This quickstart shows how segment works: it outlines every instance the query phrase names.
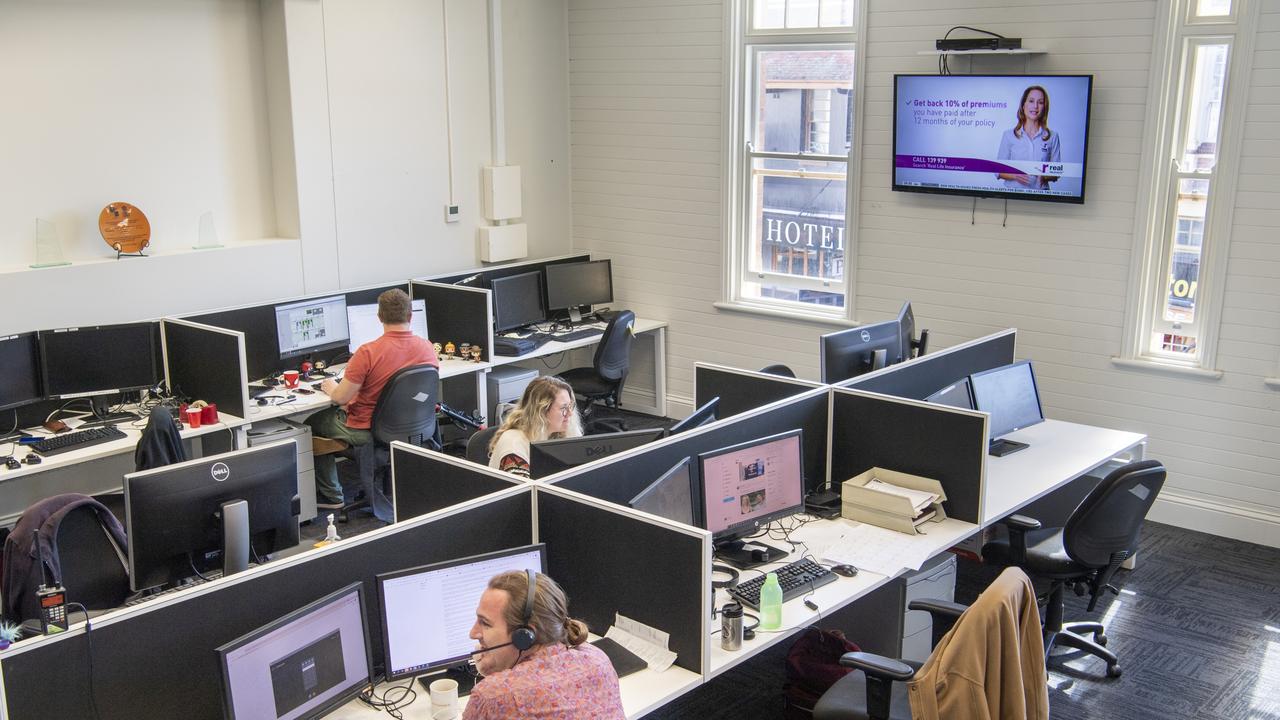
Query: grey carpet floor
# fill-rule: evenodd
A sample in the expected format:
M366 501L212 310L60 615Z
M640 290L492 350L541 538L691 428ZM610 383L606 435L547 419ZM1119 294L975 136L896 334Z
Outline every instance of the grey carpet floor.
M1148 522L1141 540L1138 569L1117 573L1120 596L1107 595L1094 614L1086 614L1087 599L1067 593L1066 620L1101 619L1107 626L1109 646L1120 658L1123 677L1107 680L1103 661L1074 653L1056 653L1049 666L1051 717L1055 720L1132 720L1154 718L1202 718L1214 720L1280 720L1280 550ZM654 713L648 718L776 718L782 716L785 644L746 663ZM957 602L970 602L999 571L973 563L960 562Z

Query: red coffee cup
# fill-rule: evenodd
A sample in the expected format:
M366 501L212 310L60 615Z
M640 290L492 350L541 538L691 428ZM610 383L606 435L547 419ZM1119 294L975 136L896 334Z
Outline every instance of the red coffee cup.
M209 403L203 408L201 414L201 423L205 425L210 425L217 424L219 421L216 404Z
M201 427L203 408L188 407L186 416L188 427L193 429Z
M299 372L295 370L286 370L283 374L283 381L286 388L296 388L299 383Z

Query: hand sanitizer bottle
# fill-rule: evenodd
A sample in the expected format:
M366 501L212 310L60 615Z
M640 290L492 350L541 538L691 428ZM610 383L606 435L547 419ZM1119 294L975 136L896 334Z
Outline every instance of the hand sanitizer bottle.
M336 527L334 523L334 514L330 512L327 516L328 523L324 540L326 543L340 540L340 537L338 536Z
M772 630L780 630L782 623L782 593L776 573L769 572L760 591L760 629L765 631Z

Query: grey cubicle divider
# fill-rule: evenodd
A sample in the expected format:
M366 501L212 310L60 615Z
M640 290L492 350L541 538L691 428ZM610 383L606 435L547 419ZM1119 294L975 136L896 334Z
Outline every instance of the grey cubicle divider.
M704 673L706 642L709 633L711 536L708 532L671 523L550 486L537 487L538 541L547 545L548 574L562 586L568 595L570 615L586 622L594 633L604 635L618 613L670 634L669 649L677 654L676 664L695 673Z
M916 359L844 381L837 386L920 400L968 375L1013 362L1017 329L1010 328L996 333L932 353Z
M183 317L188 321L198 324L241 332L244 336L247 376L251 379L259 379L280 368L278 344L275 323L274 303L271 304L248 306Z
M826 484L829 396L828 388L821 387L803 395L790 398L629 451L551 476L547 480L557 486L623 505L684 457L696 457L700 453L798 428L802 428L806 487L811 490Z
M719 397L718 417L722 419L821 387L821 383L708 363L695 362L695 408L701 406L715 397Z
M174 395L203 400L217 405L219 410L243 418L248 416L247 374L245 367L245 339L243 333L176 319L165 319L160 322L165 352L166 382Z
M522 261L482 268L456 273L420 278L420 280L429 281L445 284L452 284L467 281L472 287L485 288L491 280L543 269L546 265L573 262L580 262L590 260L590 254L577 254L530 261Z
M532 492L527 485L407 523L394 525L202 587L181 598L161 600L94 620L91 644L82 629L17 645L4 652L2 668L9 718L61 717L92 718L87 672L92 668L99 719L172 718L220 720L223 716L222 681L215 648L350 583L364 582L372 656L379 665L382 652L382 629L375 574L528 544L533 541Z
M492 359L492 319L488 291L470 287L414 280L411 284L411 298L425 300L428 326L432 341L440 343L452 342L460 346L463 342L482 345L484 361Z
M391 444L392 495L397 522L422 515L495 492L526 483L509 474L496 471L469 461L397 441Z
M987 448L987 414L861 391L835 388L832 392L831 482L836 492L844 480L876 467L932 478L940 482L947 496L944 507L949 517L981 525L982 488Z

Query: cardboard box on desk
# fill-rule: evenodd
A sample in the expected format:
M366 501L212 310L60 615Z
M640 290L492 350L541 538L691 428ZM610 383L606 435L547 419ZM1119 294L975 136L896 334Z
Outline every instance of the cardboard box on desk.
M859 522L863 522L909 534L920 534L919 525L929 522L939 522L947 517L942 504L947 498L938 480L880 468L873 468L842 482L842 517ZM913 521L916 514L908 498L865 487L872 479L905 488L937 494L939 499L928 508L933 511L932 517L919 523Z

